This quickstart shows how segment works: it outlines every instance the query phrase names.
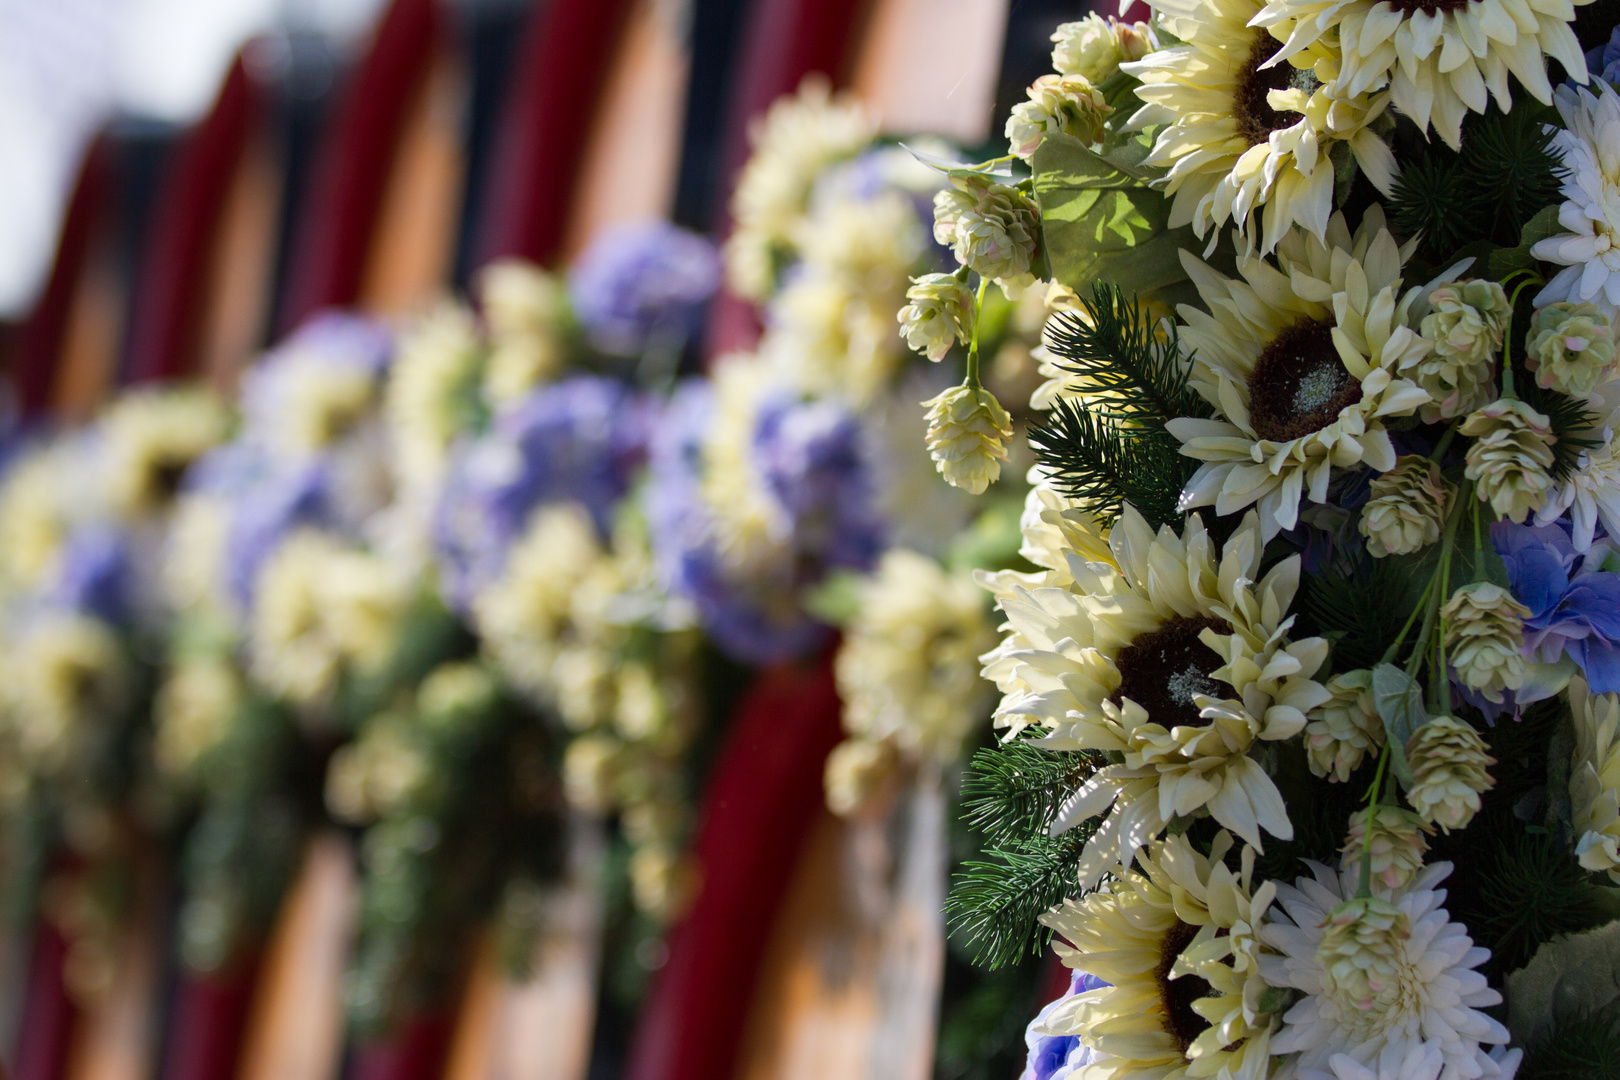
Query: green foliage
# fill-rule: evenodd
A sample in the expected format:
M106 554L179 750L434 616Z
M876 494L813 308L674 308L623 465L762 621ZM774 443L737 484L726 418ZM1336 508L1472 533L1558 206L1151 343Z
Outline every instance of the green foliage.
M1047 134L1032 157L1035 196L1042 213L1043 247L1050 261L1053 278L1078 291L1092 281L1109 280L1133 292L1144 292L1186 280L1179 253L1195 243L1190 228L1168 229L1169 203L1161 193L1145 186L1152 173L1140 165L1146 146L1138 139L1128 140L1099 154L1067 134Z
M1518 1080L1617 1080L1620 1076L1620 1007L1613 1006L1577 1016L1561 1018L1546 1037L1528 1047L1526 1057L1517 1074Z
M1421 237L1420 250L1424 257L1438 265L1452 258L1458 250L1482 238L1498 248L1518 246L1523 228L1537 213L1558 200L1563 171L1544 126L1550 110L1522 100L1508 115L1494 108L1482 115L1470 114L1464 125L1461 151L1453 151L1437 140L1411 145L1411 154L1402 154L1403 167L1389 204L1391 222L1398 234Z
M1324 636L1332 643L1331 666L1334 674L1375 666L1394 639L1413 604L1406 599L1410 587L1409 560L1366 560L1355 566L1329 565L1316 574L1303 577L1295 609L1299 614L1298 637Z
M945 1004L940 1021L934 1073L935 1080L1005 1080L1020 1073L1025 1059L1024 1027L1044 1003L1039 1000L1041 961L1029 956L1020 963L988 973L972 968L953 956L948 958L945 976ZM969 982L972 986L957 994L955 984Z
M1024 740L977 752L962 785L964 818L986 837L986 859L968 861L954 880L947 908L952 933L970 949L976 963L994 969L1016 963L1020 957L1039 952L1050 939L1050 931L1038 925L1037 918L1074 893L1077 865L1096 823L1088 823L1051 838L1046 832L1057 810L1096 768L1100 760L1091 754L1047 751Z
M1048 344L1059 367L1087 379L1101 395L1087 404L1069 400L1059 402L1043 422L1032 426L1028 437L1039 461L1051 471L1058 487L1105 519L1115 518L1128 501L1155 526L1182 519L1176 502L1197 464L1180 454L1180 444L1164 427L1170 419L1183 416L1208 417L1210 406L1188 386L1188 367L1175 334L1161 335L1119 286L1097 282L1081 314L1056 316L1047 333Z
M1508 828L1492 831L1475 847L1474 857L1484 860L1477 893L1463 902L1470 912L1465 920L1475 941L1490 948L1492 954L1485 970L1493 975L1526 965L1540 946L1556 937L1594 927L1605 919L1598 888L1566 847L1547 832Z

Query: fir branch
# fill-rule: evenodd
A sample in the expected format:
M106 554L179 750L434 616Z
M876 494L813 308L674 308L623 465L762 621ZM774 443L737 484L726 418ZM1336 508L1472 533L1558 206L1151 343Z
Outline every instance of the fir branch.
M1593 437L1594 429L1600 419L1599 415L1586 407L1584 402L1568 395L1541 388L1529 373L1521 371L1515 381L1515 392L1530 406L1548 417L1554 440L1552 448L1554 458L1550 473L1555 480L1564 480L1578 468L1581 453L1601 445L1601 441Z
M1181 416L1210 417L1212 408L1189 385L1190 365L1181 353L1178 335L1173 325L1162 335L1149 319L1144 318L1137 302L1109 283L1096 283L1091 300L1081 300L1085 312L1062 312L1050 318L1042 339L1060 369L1082 377L1094 385L1107 406L1106 417L1123 424L1162 427L1167 420Z
M964 820L986 836L985 860L967 861L955 879L946 908L952 935L972 953L976 963L994 969L1018 962L1021 956L1042 950L1051 933L1037 923L1040 916L1074 893L1078 863L1097 823L1089 821L1054 838L1047 834L1057 810L1090 776L1102 761L1092 753L1047 751L1024 739L977 752L963 783Z
M1039 924L1038 918L1074 893L1078 866L1092 828L1080 827L1053 838L1039 836L1016 847L996 848L993 861L968 861L954 881L946 907L950 932L963 940L972 951L976 964L993 969L1016 963L1021 956L1041 952L1051 937L1051 930Z
M1613 1080L1620 1075L1620 1008L1612 1006L1577 1016L1559 1018L1550 1032L1531 1046L1517 1075L1520 1080Z
M977 751L963 780L961 801L964 819L972 829L984 834L990 847L1017 843L1046 832L1062 803L1100 766L1099 758L1088 752L1059 752L1046 750L1024 739L1000 746Z
M1059 400L1045 422L1030 427L1029 440L1039 462L1050 472L1057 487L1106 521L1114 520L1128 501L1153 527L1182 520L1178 505L1181 492L1196 469L1196 463L1181 455L1179 442L1162 428L1136 428L1091 411L1074 400Z

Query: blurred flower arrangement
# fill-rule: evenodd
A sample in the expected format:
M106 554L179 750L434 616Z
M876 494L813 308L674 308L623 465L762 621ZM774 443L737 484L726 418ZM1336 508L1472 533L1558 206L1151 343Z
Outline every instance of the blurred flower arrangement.
M979 362L989 284L1010 296L1049 280L1021 557L980 578L1006 621L983 669L999 690L999 746L979 752L964 783L968 817L992 853L958 880L950 902L956 931L993 968L1055 937L1073 984L1029 1028L1026 1077L1446 1078L1568 1075L1573 1063L1613 1060L1612 962L1557 942L1599 941L1617 912L1612 733L1619 681L1612 659L1614 348L1601 163L1620 151L1620 96L1606 80L1607 26L1583 58L1575 6L1532 5L1497 24L1493 5L1161 2L1143 24L1092 16L1057 28L1053 64L1007 121L1008 155L973 165L918 154L942 174L933 227L959 268L916 276L897 312L906 343L935 361L967 353L964 383L928 403L928 447L947 481L977 494L998 481L1013 429ZM1567 999L1534 989L1557 977Z

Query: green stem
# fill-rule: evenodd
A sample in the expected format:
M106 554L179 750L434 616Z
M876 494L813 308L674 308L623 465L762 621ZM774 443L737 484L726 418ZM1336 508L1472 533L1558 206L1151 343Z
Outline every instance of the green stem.
M1451 424L1442 435L1430 456L1431 460L1438 463L1452 442L1461 423L1463 418L1459 417L1453 420Z
M1434 586L1434 580L1432 575L1394 642L1390 645L1381 659L1381 663L1392 663L1399 649L1416 618L1419 612L1425 610L1431 592Z
M1510 300L1508 313L1504 328L1502 363L1502 388L1500 396L1504 399L1512 400L1516 398L1512 360L1511 361L1513 316L1519 296L1524 289L1541 284L1540 276L1532 274L1514 287Z
M1436 686L1440 715L1451 715L1450 679L1446 661L1445 642L1448 624L1442 608L1439 614L1439 623L1435 641L1436 656L1431 685ZM1442 554L1441 567L1441 597L1450 597L1449 580L1453 550L1449 545Z
M1357 897L1366 897L1371 895L1371 845L1373 817L1379 804L1382 781L1391 756L1391 751L1387 742L1382 749L1368 797L1368 819L1364 828L1363 848Z
M981 321L983 302L989 280L981 276L976 296L969 355L967 356L965 385L976 390L982 388L980 377L979 346L979 329Z

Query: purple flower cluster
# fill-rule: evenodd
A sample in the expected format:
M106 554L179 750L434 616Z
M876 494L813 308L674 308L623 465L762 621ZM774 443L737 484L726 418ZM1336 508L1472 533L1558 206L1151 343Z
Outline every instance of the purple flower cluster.
M435 525L442 587L448 602L464 611L478 589L500 577L509 547L523 532L535 507L547 502L574 501L586 507L605 536L615 508L627 492L637 469L644 463L655 412L651 401L615 380L580 375L542 388L498 416L489 432L460 451L452 465Z
M624 356L639 356L653 346L666 343L678 351L700 328L703 306L720 284L720 262L714 247L704 238L660 220L606 229L569 271L569 289L574 311L590 342L604 352Z
M647 507L655 559L665 588L694 604L709 635L730 655L745 662L766 663L804 654L826 641L828 630L801 611L802 590L836 567L863 570L872 567L882 547L884 530L875 510L858 421L845 408L831 401L803 402L785 394L759 409L752 445L763 486L785 524L783 557L745 574L729 564L717 540L715 518L702 493L704 437L711 427L714 400L707 384L693 382L679 390L653 442Z
M1609 40L1603 45L1587 51L1585 57L1589 74L1611 83L1620 83L1620 25L1611 32Z
M289 401L295 371L302 366L321 366L352 369L372 377L379 376L392 358L393 341L386 327L377 321L337 312L321 312L312 317L282 343L257 362L242 379L240 401L246 438L263 438L281 426L294 403Z
M134 593L137 583L131 542L125 531L110 525L95 525L78 528L65 541L57 577L50 591L49 601L52 605L95 616L115 625L123 626L135 617L138 600Z
M1620 692L1620 575L1601 568L1615 550L1611 541L1601 539L1583 556L1576 551L1566 522L1536 527L1501 521L1491 526L1491 542L1503 561L1514 596L1532 612L1524 624L1526 653L1539 661L1552 664L1567 655L1584 674L1594 693Z

